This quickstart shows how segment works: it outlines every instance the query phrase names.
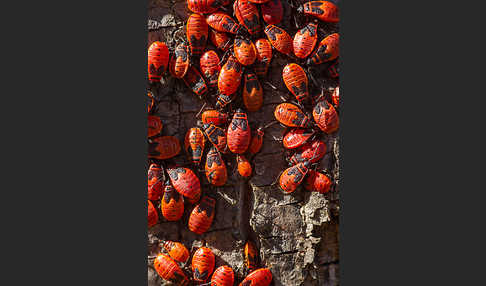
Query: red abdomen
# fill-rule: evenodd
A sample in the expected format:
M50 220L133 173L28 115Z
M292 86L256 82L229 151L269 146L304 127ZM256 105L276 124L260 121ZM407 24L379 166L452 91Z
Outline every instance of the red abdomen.
M173 186L168 183L165 187L164 194L161 203L161 210L164 218L170 221L175 221L179 220L182 216L184 211L184 201L183 196L176 191Z
M188 153L189 159L193 164L198 165L200 164L204 149L205 145L205 138L203 133L200 128L195 127L188 130L185 137L185 149Z
M179 154L180 150L180 145L179 141L176 137L170 136L163 136L152 139L152 141L149 145L148 157L162 160L165 159L171 158Z
M228 119L228 114L215 110L207 110L202 113L202 123L207 124L211 123L215 125L222 125L227 123Z
M202 15L196 14L191 14L187 21L186 28L186 32L187 40L190 46L190 51L192 55L201 55L206 47L206 43L208 36L208 26L205 19Z
M234 2L233 9L235 14L240 24L240 25L244 26L251 35L255 34L261 30L261 26L259 17L259 13L258 9L256 5L247 0L237 0Z
M339 34L335 33L324 38L319 44L316 50L312 55L307 61L307 65L316 65L336 59L339 55Z
M200 247L194 254L192 260L192 268L194 280L198 282L203 282L209 279L209 278L213 272L215 264L215 257L213 253L209 248L205 247Z
M315 17L322 21L326 22L330 22L334 23L339 22L339 14L338 7L330 1L311 1L303 4L303 10L304 14L310 15Z
M272 47L270 43L267 39L261 38L262 39L258 39L255 43L256 53L256 60L254 68L255 73L260 77L264 77L267 73L272 57Z
M215 0L187 0L188 9L195 13L202 14L211 13L217 10L220 5L219 1Z
M229 150L234 153L240 154L244 153L247 149L249 145L251 137L251 130L248 121L246 113L242 112L240 110L235 113L227 131L227 142Z
M293 40L293 50L295 55L299 58L305 58L310 55L314 48L317 42L317 24L313 23L310 23L296 33Z
M274 115L277 120L284 125L291 127L300 127L307 128L310 124L308 117L304 114L300 108L293 104L287 103L281 103L275 108Z
M190 215L188 223L189 230L197 234L202 234L206 232L210 227L214 218L215 200L207 196L203 196L199 204L195 206Z
M181 43L181 44L177 46L171 58L169 66L169 70L172 76L176 78L183 78L185 75L190 65L190 62L188 52L188 47L183 43Z
M189 280L182 270L173 259L168 256L164 254L159 254L154 261L154 267L157 272L163 279L171 282L175 285L181 286L185 286L189 284Z
M244 83L242 96L243 98L243 102L247 110L251 112L258 111L262 107L263 101L263 90L259 82L256 74L251 71L247 71L244 75Z
M201 194L200 182L198 178L191 169L186 168L182 167L177 167L179 168L168 169L169 178L173 186L176 190L178 192L187 198L192 199L197 197Z
M300 103L308 97L308 81L307 76L303 68L298 65L294 63L286 65L283 70L282 74L283 80L285 84L288 89L296 98Z
M296 164L308 160L312 163L314 163L323 158L326 152L327 148L325 144L322 140L316 140L312 142L308 142L304 145L303 145L301 149L291 157L290 161L292 164Z
M233 286L234 282L234 273L231 267L225 265L217 268L212 276L211 281L211 286Z
M247 66L253 64L256 59L256 49L254 45L251 41L246 39L236 38L234 41L234 53L236 58L242 65Z
M160 133L162 129L163 125L161 120L160 117L151 115L148 115L148 137L152 137Z
M203 127L205 133L209 140L217 150L224 154L228 152L227 147L227 139L225 130L213 124L208 124L210 125L205 124Z
M225 184L227 180L227 169L225 164L221 156L214 146L208 151L205 167L205 173L208 180L212 185L217 186L221 186Z
M155 164L151 164L148 171L148 199L151 200L158 200L162 197L163 191L164 186L165 188L164 182L165 178L164 173L162 169L159 165Z
M209 35L210 39L214 46L223 51L229 50L227 49L231 47L231 41L232 39L224 32L220 32L213 29L211 29L209 33Z
M245 178L249 178L251 176L252 172L252 168L250 163L244 155L242 155L238 154L236 158L237 160L237 167L239 175Z
M206 18L206 23L212 28L217 31L221 32L225 32L229 33L234 34L238 33L240 29L240 25L233 20L230 16L222 12L215 12L217 13L213 13Z
M163 242L163 246L168 253L170 257L176 261L183 263L184 263L188 260L189 256L189 252L187 248L181 243L180 242L168 241Z
M227 61L222 68L219 75L218 80L218 89L220 93L229 96L235 93L239 87L242 75L242 66L234 56L230 56Z
M306 190L313 191L321 193L327 193L330 189L331 185L331 181L328 176L319 172L313 170L309 170L308 175L305 180L304 183L304 187Z
M260 268L250 273L239 285L240 286L269 286L272 280L272 276L271 271L267 268Z
M148 227L151 227L158 223L158 215L156 210L153 204L149 199L148 202Z
M204 76L208 83L210 87L216 87L217 85L218 80L219 72L221 69L221 67L219 63L220 61L219 57L215 51L211 50L207 51L201 56L200 61L200 66L203 77Z
M281 28L274 25L268 25L265 29L265 33L273 47L278 51L284 54L289 55L292 53L293 46L292 45L293 41L292 39L286 31Z
M286 169L281 175L279 179L279 185L280 189L287 193L293 193L302 182L308 171L309 165L310 167L310 162L306 161L306 162L295 165Z
M283 146L288 149L293 149L301 146L315 133L313 130L301 129L292 129L285 135L282 141L283 141Z
M260 151L263 143L263 138L264 134L263 127L259 127L253 136L252 136L248 150L250 154L254 155Z
M322 131L328 134L335 132L339 127L339 118L337 113L334 107L325 100L318 102L315 106L313 110L313 116L314 120Z
M148 50L148 72L149 80L153 82L160 81L161 77L165 72L167 68L169 57L169 51L165 43L158 41L154 41L150 46Z

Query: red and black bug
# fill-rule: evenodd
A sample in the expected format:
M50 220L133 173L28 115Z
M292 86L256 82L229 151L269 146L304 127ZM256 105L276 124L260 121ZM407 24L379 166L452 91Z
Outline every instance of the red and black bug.
M176 137L172 136L161 136L150 140L149 142L148 157L162 160L165 159L171 158L179 154L181 148L179 141Z
M154 261L154 267L157 272L163 279L171 282L178 286L185 286L189 285L189 280L182 270L174 260L168 256L164 254L159 254Z
M307 65L316 65L336 59L339 55L339 34L333 33L322 40L319 44L316 50L307 61Z
M203 152L205 145L205 139L204 134L200 128L194 127L195 128L190 128L186 134L184 142L185 144L185 149L189 155L189 159L193 164L197 166L200 164Z
M330 22L334 23L339 22L339 14L338 7L330 1L311 1L305 3L297 9L298 12L315 17L322 21L326 22Z
M308 89L308 79L306 74L302 67L295 63L291 63L286 65L283 70L282 74L283 80L285 84L288 89L296 98L300 102L301 102L307 99L309 94Z
M224 154L228 153L227 138L225 130L213 124L204 124L202 128L209 141L210 141L217 150Z
M190 215L188 223L189 230L197 234L202 234L206 232L210 227L214 218L215 202L213 198L206 196L202 196L200 203L195 206Z
M293 50L296 57L303 59L309 56L313 50L317 42L317 31L318 25L312 22L307 24L304 28L300 29L295 35L293 41Z
M184 43L180 43L175 49L174 53L171 57L169 66L169 70L171 75L176 78L183 78L187 72L188 69L190 65L190 62L188 52L188 48L186 44Z
M186 74L183 78L183 80L188 87L197 95L202 98L203 97L207 94L208 90L208 88L204 79L199 72L194 66L190 66Z
M313 191L318 192L323 194L329 192L332 183L328 176L322 173L313 170L309 170L308 174L304 182L304 188L309 191Z
M148 171L148 199L153 201L158 200L162 197L164 186L165 188L165 177L164 172L161 166L157 164L151 164Z
M265 29L264 31L273 47L278 51L284 54L289 55L292 53L293 45L292 47L293 40L292 39L287 32L283 29L274 25L268 25Z
M215 186L222 186L226 183L227 179L227 169L222 157L215 147L213 145L207 154L205 166L205 173L209 183Z
M175 221L180 220L182 216L184 211L184 200L182 195L178 193L170 183L171 182L167 182L165 187L164 192L161 203L161 210L163 217L169 221Z
M323 100L318 102L315 106L313 110L313 117L319 128L324 132L328 134L335 132L339 127L339 118L337 113L334 107L325 100Z
M233 118L228 127L227 132L227 143L228 147L231 152L239 154L243 154L247 149L250 143L251 137L251 130L248 121L247 115L242 109L238 109L233 116Z
M218 267L214 272L211 279L211 286L233 286L234 282L234 272L232 268L226 265L225 265Z
M263 90L258 80L257 76L254 72L250 71L245 71L244 76L244 83L242 96L243 98L243 102L247 110L251 112L258 111L262 107L263 101Z
M271 0L262 5L261 4L261 9L263 20L269 25L274 25L279 24L282 20L283 16L283 12L284 12L282 4L280 0Z
M293 129L288 132L287 132L282 141L283 141L283 146L288 149L292 149L297 148L303 145L307 142L307 140L315 134L315 130L303 129L299 128L297 129Z
M261 30L261 26L259 16L259 12L257 6L248 0L235 0L233 7L234 13L236 17L240 24L245 27L250 34L253 35L257 33Z
M148 115L148 121L147 119L148 125L148 137L152 137L160 133L162 129L163 125L161 120L160 117L151 115Z
M224 32L220 32L213 29L211 29L209 33L209 36L212 43L215 47L223 51L229 50L227 49L231 47L231 42L232 38L228 36L228 34Z
M281 190L288 194L294 192L301 183L308 172L311 164L310 161L304 161L306 162L299 163L286 169L279 177L279 186Z
M252 172L252 168L250 163L247 158L243 155L242 154L238 154L236 157L237 161L237 167L239 175L245 178L249 178L251 176Z
M197 282L203 282L209 279L209 278L213 272L215 264L215 257L213 253L209 248L205 247L200 247L194 254L192 260L192 268L194 280Z
M196 14L191 14L188 19L186 25L186 32L187 40L189 43L190 51L192 55L196 55L198 56L202 54L206 46L206 42L208 38L208 26L205 19L202 15Z
M157 211L153 204L149 199L148 202L148 227L151 227L157 224L158 220L158 216Z
M239 285L240 286L269 286L272 280L272 276L271 271L267 268L260 268L250 273Z
M337 86L334 90L331 97L334 104L334 105L339 106L339 86Z
M207 51L201 56L200 61L200 65L201 71L203 75L207 81L210 87L216 87L218 82L219 71L221 70L220 61L218 54L213 50L208 50L210 51Z
M234 54L239 63L240 63L245 66L246 66L250 65L254 63L256 59L256 49L253 43L249 40L248 39L236 38L234 41Z
M233 34L239 34L241 28L239 24L235 22L235 20L228 15L222 12L215 12L206 17L206 21L207 25L208 25L215 30L221 32L225 32Z
M262 77L266 76L272 57L272 47L270 43L267 39L261 38L262 39L258 39L255 43L256 53L256 62L255 60L254 70L257 75L257 76Z
M277 120L284 125L290 127L297 127L306 128L311 126L309 119L303 112L300 108L293 104L289 103L281 103L275 108L274 115Z
M249 273L257 269L258 265L258 255L257 250L255 246L252 242L248 240L245 244L244 249L245 266Z
M158 41L154 41L150 46L148 50L148 74L150 82L158 82L166 71L169 59L169 51L165 43Z
M333 63L328 67L327 73L330 78L335 78L339 77L339 65L337 61Z
M325 144L322 140L316 140L312 142L308 142L302 146L300 150L293 155L290 159L290 164L297 164L309 160L312 164L323 158L326 152L327 148Z
M196 197L200 196L201 191L200 182L198 178L191 169L186 168L182 167L178 167L176 168L168 169L168 174L173 187L175 188L177 192L190 199L196 198Z
M222 125L227 123L228 119L228 114L226 113L221 112L217 110L211 109L213 110L207 110L202 113L201 117L204 124L208 124L211 123L218 126Z
M188 260L189 256L189 252L187 248L183 244L179 242L169 241L164 241L163 244L164 249L166 250L170 257L176 261L183 263L184 263Z
M222 5L222 1L218 0L187 0L187 3L189 10L195 13L202 14L211 13L215 11Z
M254 155L258 153L261 149L263 142L264 131L264 127L260 126L252 136L248 150L251 155Z
M240 85L242 74L242 66L234 56L229 56L228 60L223 66L220 72L218 79L218 89L220 93L229 96L235 93Z

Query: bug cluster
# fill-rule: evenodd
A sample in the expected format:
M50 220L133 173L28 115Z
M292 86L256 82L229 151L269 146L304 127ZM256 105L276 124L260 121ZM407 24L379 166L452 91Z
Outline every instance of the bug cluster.
M177 285L184 286L193 283L200 285L223 286L234 286L235 277L233 269L227 265L222 265L215 269L215 255L211 249L207 247L199 247L192 255L190 270L186 266L189 261L190 255L189 251L182 243L173 241L161 241L161 245L167 254L161 253L154 257L153 265L156 271L163 279L171 282ZM239 285L244 286L252 285L267 286L271 283L272 279L271 271L267 268L258 268L258 262L255 257L255 249L253 244L248 242L245 246L245 263L248 274ZM187 274L189 271L192 275Z
M283 146L294 153L288 157L290 167L282 172L278 179L279 186L286 193L293 193L301 183L308 190L326 193L330 189L331 181L327 175L312 168L326 153L325 136L336 131L339 126L337 107L339 103L339 86L329 100L323 95L310 95L308 75L313 80L310 68L326 63L327 75L332 78L338 78L339 34L335 33L327 34L318 44L318 31L320 22L335 23L339 21L338 7L330 1L313 1L291 5L292 9L308 21L292 36L280 24L285 13L281 0L236 0L231 4L229 0L187 0L187 7L192 12L185 25L185 39L177 44L172 52L164 42L154 41L148 49L148 79L152 86L159 84L162 77L169 76L179 79L198 97L204 102L198 124L188 129L182 143L175 136L160 136L164 125L159 117L154 115L155 97L148 91L148 130L149 146L148 155L151 162L148 173L148 226L152 227L162 220L179 221L188 205L193 205L187 224L189 230L198 235L204 234L211 226L215 215L216 199L213 192L203 191L201 187L201 177L203 173L211 187L220 187L226 184L229 174L227 160L234 160L239 179L248 180L252 174L252 158L261 150L265 128L278 121L289 129L283 139ZM287 58L289 63L281 70L283 82L297 102L289 100L278 105L274 111L275 122L266 125L250 126L249 115L261 109L264 99L262 83L267 76L272 59L277 54ZM154 262L154 267L162 278L172 281L179 285L188 285L190 281L177 262L186 263L189 255L182 243L171 242L163 245L169 255L159 254ZM254 245L247 241L244 249L245 263L250 273L239 285L269 285L272 279L270 269L257 267L257 255ZM210 279L214 266L214 256L209 248L200 248L202 259L194 253L192 269L195 282L202 283ZM234 285L234 271L227 266L222 266L213 273L210 285ZM170 160L181 153L182 148L186 154L188 165L176 165ZM205 267L194 266L195 261Z

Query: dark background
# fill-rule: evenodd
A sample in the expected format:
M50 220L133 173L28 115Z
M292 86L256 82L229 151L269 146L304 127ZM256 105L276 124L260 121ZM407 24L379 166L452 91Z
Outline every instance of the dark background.
M3 45L3 139L2 198L3 248L2 279L19 286L37 283L84 285L88 283L100 285L146 285L146 224L145 193L139 191L146 183L145 77L146 73L146 2L90 1L72 3L58 2L32 4L18 3L19 7L4 7L3 12L13 18L2 17ZM339 1L342 11L341 33L342 153L341 284L346 285L370 284L379 285L439 284L444 285L473 285L480 284L483 248L482 221L483 200L477 196L483 193L483 103L483 45L481 41L481 9L462 2L451 4L444 2L401 2Z

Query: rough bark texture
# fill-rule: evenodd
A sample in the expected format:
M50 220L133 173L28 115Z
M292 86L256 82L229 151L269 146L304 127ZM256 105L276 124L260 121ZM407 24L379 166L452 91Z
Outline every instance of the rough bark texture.
M272 185L281 171L287 168L283 145L275 139L281 139L285 129L279 125L274 125L266 129L262 151L251 160L255 172L249 182L251 187L248 213L251 230L254 234L260 254L262 266L270 268L272 272L274 285L339 285L339 157L339 142L337 134L326 136L327 153L320 162L317 169L327 171L334 183L330 192L324 195L299 188L291 195L284 195L276 185ZM187 225L188 217L193 206L187 203L183 218L177 222L162 221L148 231L149 255L155 255L161 251L156 239L182 241L188 249L205 245L211 248L216 256L216 267L227 264L235 270L235 286L244 278L242 234L238 232L239 227L237 217L242 206L238 204L240 197L238 179L233 172L235 168L235 156L225 156L230 175L226 186L218 188L210 188L204 174L200 175L203 192L213 193L217 199L215 219L209 231L202 235L197 235L189 231ZM176 136L183 145L185 132L196 124L196 115L203 103L179 80L166 76L154 94L159 101L157 114L161 117L164 127L162 134ZM150 0L149 5L148 18L159 21L160 29L148 33L148 46L155 40L164 41L172 52L178 40L185 39L184 23L189 14L185 0ZM291 60L275 51L268 77L268 81L278 88L277 92L261 81L264 91L264 104L260 111L249 113L250 126L254 129L261 123L265 124L274 120L273 113L275 106L283 101L281 96L289 96L281 77L282 68ZM323 66L312 72L328 96L339 83L325 76ZM297 30L290 14L289 4L282 0L285 10L284 21L279 26L284 27L292 37ZM149 262L148 271L148 285L170 285L159 277ZM338 31L338 26L319 22L319 41L327 34ZM187 164L183 149L180 155L175 158L174 162ZM311 82L311 94L319 93L320 89ZM301 24L306 22L304 17L297 17Z

